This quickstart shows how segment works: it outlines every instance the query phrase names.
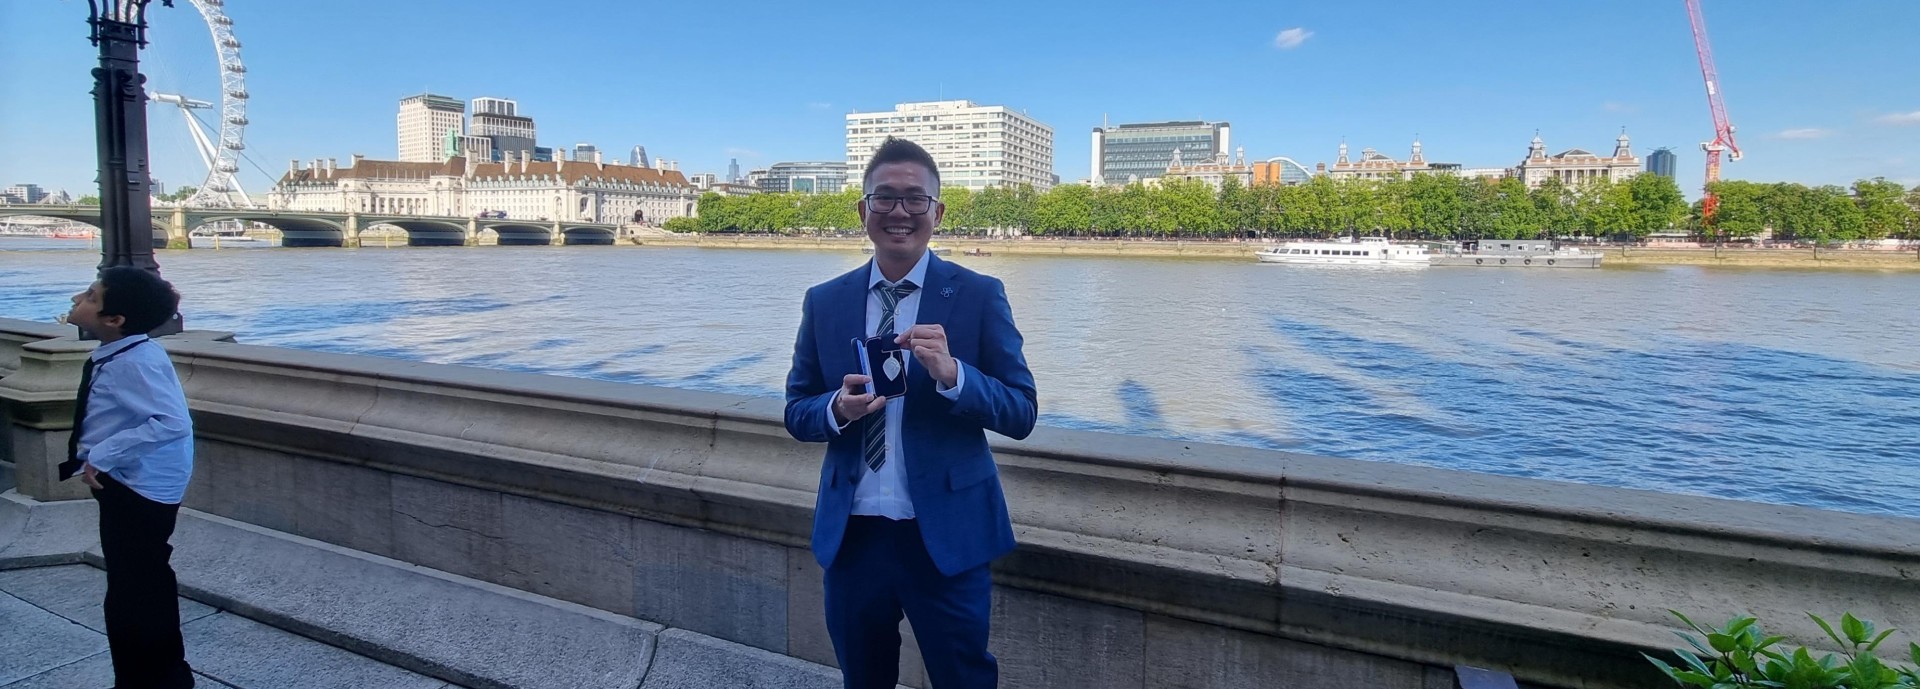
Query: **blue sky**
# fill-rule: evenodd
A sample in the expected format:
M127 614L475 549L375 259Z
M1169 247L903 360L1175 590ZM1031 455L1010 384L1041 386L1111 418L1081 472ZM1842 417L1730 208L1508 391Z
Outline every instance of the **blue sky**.
M537 121L543 146L591 142L622 155L637 142L689 172L724 172L730 157L747 169L779 161L841 158L845 112L944 97L1020 108L1055 129L1055 171L1066 181L1088 176L1089 130L1100 123L1198 118L1230 121L1251 159L1286 154L1308 165L1331 160L1341 139L1403 158L1417 133L1430 160L1505 167L1519 161L1536 128L1553 152L1575 146L1604 152L1624 125L1641 155L1659 145L1677 149L1681 184L1692 196L1703 175L1698 142L1711 138L1711 127L1682 0L1370 2L1162 2L782 3L681 3L596 0L544 3L498 0L228 0L249 69L251 159L276 176L291 158L395 157L395 101L426 90L466 99L487 95L512 97ZM1920 7L1910 0L1705 0L1728 107L1748 159L1726 166L1727 177L1842 184L1873 175L1920 184ZM0 184L31 182L81 193L93 186L94 165L86 6L81 0L3 0L0 11ZM154 44L143 57L154 87L209 99L218 91L211 44L196 12L182 0L177 8L152 10ZM172 187L204 176L176 110L153 109L155 176ZM270 182L245 162L241 181L257 194Z

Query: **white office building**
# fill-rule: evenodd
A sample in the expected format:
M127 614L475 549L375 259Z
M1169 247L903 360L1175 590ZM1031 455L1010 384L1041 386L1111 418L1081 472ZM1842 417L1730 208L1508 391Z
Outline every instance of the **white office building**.
M979 106L968 100L900 103L891 111L847 114L846 119L846 156L849 184L861 184L865 166L874 151L890 136L908 139L925 148L935 160L944 186L980 188L1029 184L1037 191L1045 191L1053 185L1053 128L1005 106Z
M438 163L449 157L443 143L450 132L457 136L465 132L465 104L457 99L434 94L422 94L402 99L399 104L397 123L399 161Z

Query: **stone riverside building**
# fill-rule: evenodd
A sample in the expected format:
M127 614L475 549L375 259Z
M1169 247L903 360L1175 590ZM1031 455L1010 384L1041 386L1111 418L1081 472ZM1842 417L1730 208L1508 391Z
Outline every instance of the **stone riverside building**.
M1641 160L1633 155L1628 135L1622 130L1612 155L1603 157L1577 147L1550 156L1542 139L1538 134L1531 141L1526 158L1512 168L1467 168L1455 163L1430 162L1424 156L1422 143L1416 138L1412 145L1410 158L1403 162L1369 148L1362 149L1357 160L1349 157L1347 144L1341 142L1335 163L1329 166L1323 162L1316 165L1315 174L1323 174L1335 179L1410 179L1418 173L1441 174L1472 178L1500 179L1506 177L1519 177L1531 188L1537 187L1548 178L1556 178L1569 187L1576 187L1588 180L1601 179L1616 182L1625 181L1640 172Z
M698 192L680 172L596 161L532 161L523 153L509 153L499 163L475 162L460 156L439 163L368 160L356 154L348 167L338 167L333 159L311 161L304 169L295 161L269 193L268 206L278 210L472 217L483 212L505 212L509 219L582 221L600 223L642 222L657 225L669 218L694 215Z
M1527 157L1514 168L1514 176L1521 178L1532 189L1550 178L1557 178L1568 187L1577 187L1588 180L1603 179L1614 182L1622 182L1641 172L1641 160L1633 155L1628 135L1623 130L1616 140L1616 147L1611 156L1602 157L1583 149L1574 148L1549 156L1543 141L1537 133L1530 143Z

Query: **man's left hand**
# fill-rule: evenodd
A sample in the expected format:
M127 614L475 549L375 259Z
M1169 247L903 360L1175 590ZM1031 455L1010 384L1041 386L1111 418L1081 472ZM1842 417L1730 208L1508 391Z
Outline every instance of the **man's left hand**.
M950 388L958 381L958 364L949 352L947 338L943 326L936 324L917 324L899 335L897 342L912 352L916 360L928 371L929 375L944 386Z

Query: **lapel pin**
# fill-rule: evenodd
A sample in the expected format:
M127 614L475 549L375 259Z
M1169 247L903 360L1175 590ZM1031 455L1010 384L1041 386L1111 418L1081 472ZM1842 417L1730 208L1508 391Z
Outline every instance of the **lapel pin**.
M946 287L941 290L942 297L951 297L954 292L954 287Z

